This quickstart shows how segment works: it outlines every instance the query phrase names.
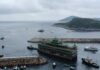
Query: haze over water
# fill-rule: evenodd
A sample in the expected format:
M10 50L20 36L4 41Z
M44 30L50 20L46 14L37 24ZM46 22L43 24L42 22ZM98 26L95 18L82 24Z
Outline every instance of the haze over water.
M7 23L0 23L0 37L5 37L4 41L0 40L0 46L2 46L3 45L5 45L5 48L3 49L1 49L1 47L0 48L0 54L4 54L5 57L20 56L36 56L38 55L37 51L31 51L27 50L26 46L30 45L28 42L27 44L27 40L29 40L34 37L35 38L44 37L42 38L47 37L54 37L58 38L59 37L64 38L68 37L66 38L100 38L100 32L76 32L62 28L56 27L53 26L54 22L22 22L24 23L17 22L9 23L5 22ZM89 56L89 57L94 59L94 61L96 61L100 66L100 59L99 61L100 55L100 44L77 44L78 46L78 57L77 66L77 70L94 70L94 68L91 68L87 67L81 63L81 59L82 57L86 57ZM33 67L26 70L52 70L52 69L51 65L53 61L57 62L58 65L56 70L66 70L64 69L69 70L64 67L63 66L64 63L62 62L57 61L50 59L50 63L46 65L37 67ZM94 46L98 48L99 50L96 54L89 52L84 52L84 47L86 47L87 46ZM43 29L45 30L44 33L39 33L38 31L39 29ZM35 47L37 47L37 44L32 44ZM74 44L70 44L68 45L72 45ZM98 68L97 70L99 70Z

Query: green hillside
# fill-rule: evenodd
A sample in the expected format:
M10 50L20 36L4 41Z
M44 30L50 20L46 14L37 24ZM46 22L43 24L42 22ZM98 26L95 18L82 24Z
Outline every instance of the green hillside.
M95 31L100 30L100 21L94 19L84 18L80 18L76 17L71 20L72 21L61 23L62 22L58 23L57 23L54 25L59 26L65 28L67 28L73 30L78 30L82 31L80 30L87 31L93 31L91 30ZM67 20L67 19L66 18L66 20Z

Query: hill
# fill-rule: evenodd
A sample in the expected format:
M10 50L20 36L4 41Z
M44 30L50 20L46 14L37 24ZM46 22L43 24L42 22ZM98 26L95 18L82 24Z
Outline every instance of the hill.
M53 25L61 27L72 30L79 31L100 31L100 21L95 19L87 18L82 18L73 16L63 19L59 22Z

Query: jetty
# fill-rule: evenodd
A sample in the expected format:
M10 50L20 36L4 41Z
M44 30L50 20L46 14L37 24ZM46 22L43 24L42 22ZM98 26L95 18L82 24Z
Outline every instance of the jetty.
M57 38L59 41L67 43L100 43L100 38ZM45 41L50 41L55 38L31 38L33 39L27 41L30 43L37 43Z
M40 65L48 63L46 62L48 61L44 58L39 56L39 57L28 56L25 56L21 57L8 57L0 58L0 67L9 66L11 67L14 66L27 65L25 66L36 65Z

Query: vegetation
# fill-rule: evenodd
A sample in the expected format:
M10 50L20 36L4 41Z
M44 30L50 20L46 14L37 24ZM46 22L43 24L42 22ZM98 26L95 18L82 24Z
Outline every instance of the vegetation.
M60 26L65 28L74 29L92 29L90 30L96 29L94 30L98 29L97 30L99 29L100 31L100 21L94 19L84 18L79 18L77 17L76 19L76 17L71 20L71 21L63 23L58 23L54 25Z
M55 46L60 45L63 43L59 41L59 40L55 38L50 42L48 42L48 44L55 45Z

